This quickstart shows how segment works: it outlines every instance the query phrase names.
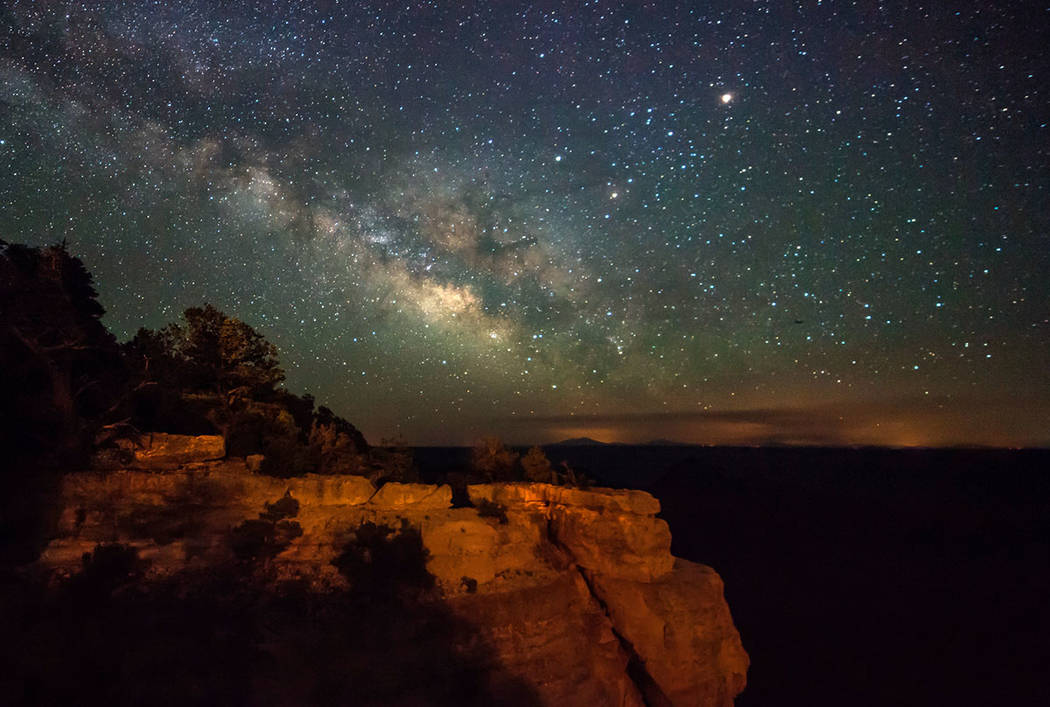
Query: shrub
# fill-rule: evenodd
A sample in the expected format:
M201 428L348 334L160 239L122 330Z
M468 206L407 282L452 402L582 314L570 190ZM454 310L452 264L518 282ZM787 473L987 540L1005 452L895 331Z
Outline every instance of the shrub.
M507 524L508 520L505 507L499 504L493 502L486 499L481 499L476 505L477 512L480 517L494 518L498 519L500 524Z
M230 547L235 557L241 562L248 563L268 562L288 547L294 539L303 535L300 523L287 519L298 514L299 502L287 493L281 499L264 505L264 511L255 519L248 519L234 528L229 539Z
M525 478L530 481L544 483L554 483L554 477L550 461L538 446L533 446L521 460Z
M139 558L136 548L117 543L104 543L96 546L92 552L82 554L82 571L73 578L70 587L76 600L92 602L105 601L118 589L133 584L143 576L150 565L149 561Z
M353 533L340 554L331 562L351 585L351 592L356 596L378 601L395 601L401 598L423 595L434 587L434 577L426 569L427 551L423 545L420 531L403 520L399 529L370 522L364 523Z
M475 470L491 481L506 481L513 480L519 454L509 450L498 437L489 436L476 441L472 451L472 464Z

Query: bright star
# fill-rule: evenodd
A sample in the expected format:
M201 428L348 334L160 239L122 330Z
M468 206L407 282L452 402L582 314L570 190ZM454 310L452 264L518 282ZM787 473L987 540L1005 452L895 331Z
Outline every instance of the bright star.
M723 104L727 104L731 102L733 98L732 94L727 92L721 95L721 101Z

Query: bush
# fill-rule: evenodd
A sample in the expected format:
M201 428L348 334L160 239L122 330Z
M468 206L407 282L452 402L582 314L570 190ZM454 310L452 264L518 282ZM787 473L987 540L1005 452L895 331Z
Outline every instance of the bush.
M541 449L534 445L521 460L525 478L530 481L542 483L554 483L555 479L549 460Z
M258 518L246 520L232 530L229 541L231 550L236 558L241 562L251 564L270 561L288 547L294 539L303 535L300 523L287 519L298 514L299 502L287 493L283 498L271 503L266 503Z
M379 447L372 448L370 456L372 470L369 476L374 481L391 481L405 483L419 482L419 475L416 469L411 450L399 440L383 439Z
M381 601L388 601L421 596L432 590L435 584L434 577L425 569L428 553L423 545L420 531L402 519L401 527L397 529L369 522L362 524L350 538L337 558L331 562L350 584L353 595Z
M268 502L265 505L265 512L260 514L260 518L273 522L296 517L300 508L300 504L298 500L291 496L290 490L280 499L272 503Z
M493 502L486 499L481 499L476 505L477 512L480 517L497 518L500 524L508 524L508 519L505 507L499 504Z
M116 590L132 584L141 579L151 563L139 558L136 548L117 543L98 544L92 552L82 554L82 571L73 578L70 587L75 599L91 602L105 602Z
M476 471L491 481L506 481L513 480L519 455L507 449L499 437L489 436L476 441L472 451L472 465Z

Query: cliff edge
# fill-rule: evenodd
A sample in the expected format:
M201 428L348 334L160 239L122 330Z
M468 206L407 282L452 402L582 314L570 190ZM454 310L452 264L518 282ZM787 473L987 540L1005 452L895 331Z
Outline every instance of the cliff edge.
M252 472L258 460L222 459L221 438L182 440L164 437L149 450L137 452L129 469L68 474L62 484L59 530L36 564L53 579L75 575L98 547L118 544L133 549L146 567L144 581L162 581L235 563L248 563L260 583L298 582L317 594L346 592L380 567L373 539L402 538L417 545L430 597L475 629L474 639L489 647L502 675L530 688L539 704L689 705L728 706L745 687L748 661L724 598L721 580L712 569L671 557L668 524L657 516L660 502L644 492L595 488L586 490L534 483L484 484L467 487L472 507L454 507L449 486L388 483L377 489L364 477L310 475L282 480ZM498 684L489 694L500 698Z

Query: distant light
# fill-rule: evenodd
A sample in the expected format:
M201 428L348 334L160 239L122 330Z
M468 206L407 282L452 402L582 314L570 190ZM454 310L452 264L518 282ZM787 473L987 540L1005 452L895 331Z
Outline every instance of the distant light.
M721 95L721 101L723 104L727 104L731 102L734 96L730 93L725 93Z

